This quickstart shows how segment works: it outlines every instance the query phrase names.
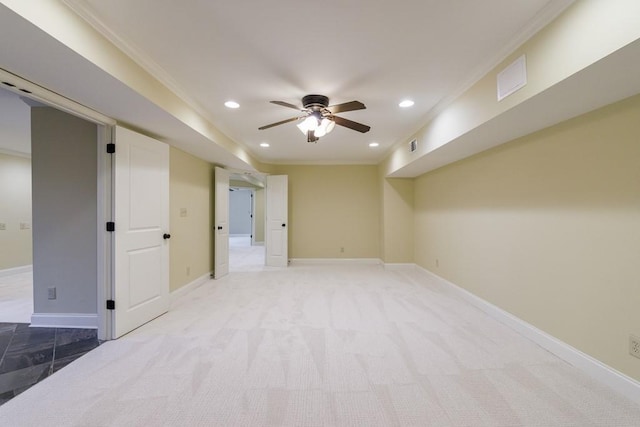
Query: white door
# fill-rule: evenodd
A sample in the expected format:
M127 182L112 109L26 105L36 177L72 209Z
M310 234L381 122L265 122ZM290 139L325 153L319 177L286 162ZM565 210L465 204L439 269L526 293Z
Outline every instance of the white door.
M286 267L288 263L288 178L286 175L267 175L266 191L266 266Z
M113 338L119 337L168 311L170 302L169 289L169 151L168 145L121 127L116 127L115 134L116 145L114 171L114 218L115 224L114 247L114 293L115 307L113 321Z
M228 274L229 268L229 172L221 168L215 167L215 196L214 200L215 204L214 213L214 278L218 279Z

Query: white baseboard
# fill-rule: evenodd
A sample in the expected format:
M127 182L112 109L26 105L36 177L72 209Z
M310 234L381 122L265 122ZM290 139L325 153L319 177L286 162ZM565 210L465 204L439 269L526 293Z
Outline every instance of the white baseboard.
M316 265L339 264L376 264L382 264L381 260L377 258L295 258L291 259L289 263L299 265Z
M26 273L28 272L32 272L33 268L32 265L27 265L23 266L11 268L0 270L0 277L4 277L16 274Z
M211 279L211 273L207 273L197 278L191 282L175 290L170 293L171 305L182 296L187 294L201 285L207 281Z
M410 263L384 263L384 267L386 270L395 271L411 271L416 269L416 264Z
M98 319L97 314L85 314L47 313L34 313L31 317L31 327L69 328L98 329Z
M508 326L552 353L584 372L591 377L605 384L635 402L640 404L640 382L635 380L564 342L539 329L523 320L492 304L468 291L425 269L416 265L417 269L444 285L460 297L495 319Z

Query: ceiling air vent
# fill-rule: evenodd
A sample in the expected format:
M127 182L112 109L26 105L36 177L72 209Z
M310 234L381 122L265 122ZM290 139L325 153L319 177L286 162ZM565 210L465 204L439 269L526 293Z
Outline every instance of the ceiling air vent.
M413 139L409 144L409 151L411 152L415 152L417 149L417 139Z
M523 87L527 84L526 61L525 55L522 55L498 74L497 77L497 99L500 101Z

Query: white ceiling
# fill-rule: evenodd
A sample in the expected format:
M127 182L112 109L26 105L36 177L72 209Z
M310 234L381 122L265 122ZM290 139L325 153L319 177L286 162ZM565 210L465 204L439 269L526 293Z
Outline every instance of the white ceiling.
M245 146L259 159L269 162L378 163L393 144L408 137L425 124L432 110L463 89L487 71L536 29L545 24L570 2L566 0L404 0L400 2L361 0L326 0L322 2L279 0L258 2L191 0L187 2L148 0L65 0L84 18L208 118L217 127L235 141ZM310 93L327 95L333 104L356 100L366 103L367 110L341 113L343 117L370 125L372 130L365 134L339 127L316 144L309 144L293 123L261 131L257 127L296 116L294 110L271 104L270 99L300 104L300 97ZM396 104L406 97L417 102L411 109L402 110ZM242 104L238 110L227 109L222 104L230 98ZM367 146L371 142L378 142L381 146L373 150ZM261 142L271 143L270 149L259 148Z

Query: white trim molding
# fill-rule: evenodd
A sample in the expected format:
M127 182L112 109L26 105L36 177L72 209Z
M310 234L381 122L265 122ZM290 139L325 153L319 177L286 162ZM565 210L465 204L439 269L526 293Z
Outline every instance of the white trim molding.
M384 267L386 270L393 271L411 271L416 269L416 265L412 263L384 263Z
M382 264L381 260L377 258L294 258L289 260L291 264L300 265L317 265L340 264L362 264L375 265Z
M31 265L26 265L24 266L23 266L11 268L0 270L0 277L4 277L19 274L31 272L33 271L33 266Z
M98 329L98 319L97 314L71 313L34 313L31 317L31 327L67 328Z
M197 278L191 282L175 290L170 293L171 305L172 305L181 297L189 293L197 288L209 280L211 280L211 272L210 272Z
M606 385L640 405L640 382L639 382L575 348L485 300L437 275L428 270L416 265L417 269L446 287L461 298L500 322L510 327L519 333L585 373L594 379Z

